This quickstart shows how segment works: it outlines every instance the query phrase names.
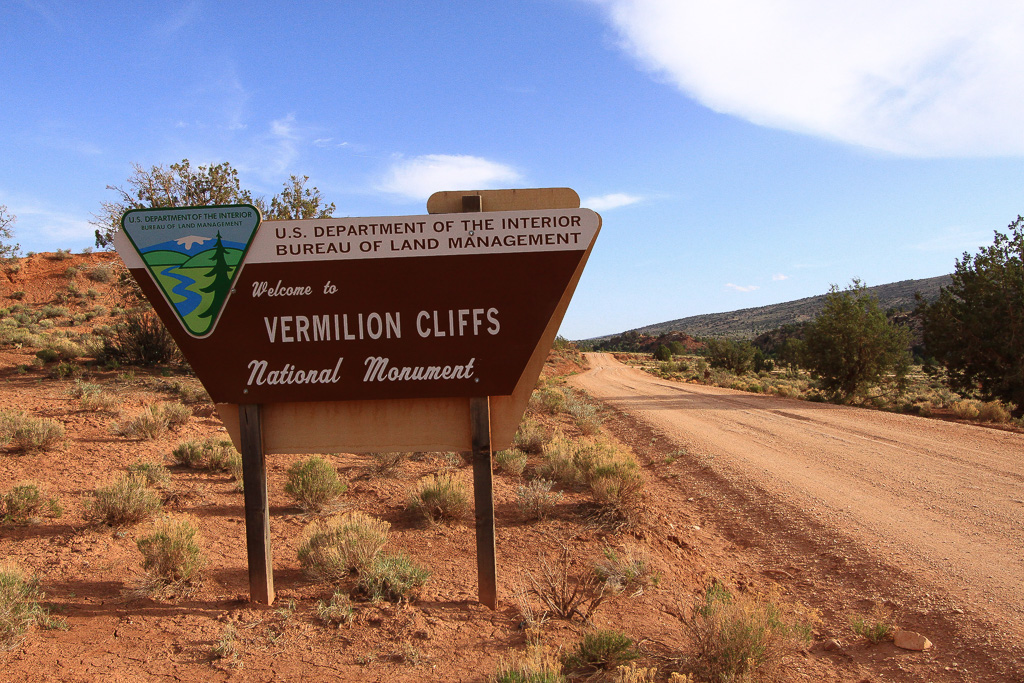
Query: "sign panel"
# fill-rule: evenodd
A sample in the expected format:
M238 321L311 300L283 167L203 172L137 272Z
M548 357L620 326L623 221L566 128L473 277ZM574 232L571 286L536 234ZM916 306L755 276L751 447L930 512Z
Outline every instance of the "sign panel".
M542 335L599 229L600 217L588 209L561 209L368 218L339 218L263 222L245 244L227 229L233 214L256 210L250 206L128 211L114 244L215 401L219 403L269 403L504 396L512 394Z

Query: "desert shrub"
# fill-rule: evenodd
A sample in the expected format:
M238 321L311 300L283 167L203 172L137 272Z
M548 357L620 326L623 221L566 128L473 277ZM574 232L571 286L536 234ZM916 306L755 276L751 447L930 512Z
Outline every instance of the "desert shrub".
M192 415L191 409L180 403L166 402L153 405L151 409L165 420L169 427L174 427L184 425Z
M1010 421L1012 415L1010 410L999 400L980 403L978 407L978 412L977 419L982 422L1005 423Z
M241 665L239 649L237 643L238 633L237 628L234 624L228 623L223 629L216 643L212 646L210 651L212 656L216 659L225 661L229 666L234 667Z
M671 349L667 346L661 343L655 350L652 355L654 360L665 362L671 360L673 355Z
M571 442L563 438L556 438L547 444L544 449L544 460L540 468L541 476L567 485L573 485L583 481L583 474L579 467L575 456L576 450Z
M57 261L63 261L72 258L72 253L71 255L70 249L59 249L54 252L46 256L47 259Z
M633 587L642 588L653 581L649 556L647 552L641 548L625 547L621 553L610 547L606 547L603 551L603 559L597 562L594 567L595 575L610 589L617 594Z
M78 404L81 409L92 412L116 412L121 400L115 395L105 392L102 386L97 384L78 381L69 390L69 395L78 400Z
M114 272L113 267L108 264L102 264L95 266L86 273L86 277L93 282L103 283L107 283L113 280L114 276Z
M8 296L9 298L15 300L22 300L26 296L26 292L22 290L11 292Z
M206 561L200 546L201 537L195 524L189 519L165 517L158 520L152 533L137 540L137 546L143 557L143 568L149 576L146 588L151 592L162 595L173 594L190 594L198 587Z
M138 476L143 478L148 486L161 488L165 488L169 486L171 481L171 475L167 468L161 463L147 462L139 460L127 466L126 470L129 474Z
M966 399L954 401L950 407L956 417L963 419L976 419L979 414L978 404L974 401Z
M749 594L732 595L719 581L712 581L691 607L683 622L693 638L692 666L698 677L704 680L721 681L746 680L772 680L779 670L786 652L800 640L802 631L784 620L781 608L772 601Z
M123 423L115 423L112 428L115 434L128 438L144 440L153 440L164 434L169 428L168 422L161 409L155 405L151 405L138 415Z
M19 644L32 626L38 625L44 628L59 628L63 626L63 621L52 618L39 602L45 596L40 592L38 581L28 576L13 563L0 563L0 651L11 650Z
M350 512L315 521L305 527L300 540L298 552L299 563L313 579L333 582L342 580L353 572L361 572L369 566L387 541L390 524L358 511Z
M370 599L374 601L384 600L398 603L411 601L415 596L416 590L425 584L430 575L429 571L415 564L404 554L382 554L375 557L368 568L360 574L357 588Z
M607 596L604 582L597 578L593 571L574 572L571 568L571 554L568 547L563 546L555 563L542 555L537 556L539 570L536 575L528 572L526 576L529 586L529 593L538 598L548 613L559 618L570 619L575 615L587 622Z
M44 348L37 351L36 356L45 362L64 361L68 361L73 360L82 356L82 348L77 344L69 340L51 336L47 344Z
M370 454L372 462L371 469L374 474L380 476L393 476L402 464L409 456L409 452L381 452Z
M206 442L193 440L179 443L172 451L172 456L177 464L183 465L192 468L198 468L202 465L205 449Z
M521 476L527 464L527 455L517 449L513 448L507 450L499 451L494 454L494 460L497 467L502 472L516 476Z
M50 450L63 442L65 435L65 429L62 423L53 419L31 417L26 412L14 410L2 410L0 414L0 443L15 452L36 452Z
M460 518L468 512L469 506L469 496L464 485L447 474L430 475L422 480L417 487L410 493L408 508L415 513L419 514L431 521L452 520Z
M516 492L518 509L529 519L544 519L552 507L558 503L562 496L561 492L552 492L553 482L545 479L534 479L523 485L518 486Z
M513 439L513 443L514 447L528 454L539 454L542 452L546 438L543 426L531 419L527 418L522 421Z
M535 410L553 415L558 414L563 408L565 401L565 394L556 388L552 387L545 387L534 391L531 395L530 400L530 407Z
M329 626L334 625L351 624L353 617L353 611L352 602L348 594L342 591L336 591L328 602L318 601L315 609L317 618L321 620L324 624Z
M101 361L106 362L114 361L123 365L149 366L165 364L177 361L180 357L180 353L175 342L157 315L151 310L134 309L125 312L122 317L122 321L116 328L113 336L105 340Z
M181 380L175 380L165 384L162 388L177 396L181 403L188 404L208 403L212 400L203 386L197 386Z
M617 518L628 523L638 522L642 503L643 479L635 463L624 461L614 461L594 468L590 477L589 486L595 502L613 512Z
M567 392L565 404L565 410L573 419L576 425L584 435L592 435L598 432L603 421L599 414L598 406L590 403L574 392Z
M138 523L155 515L162 507L160 497L148 487L146 478L137 474L125 473L109 484L94 490L92 500L87 502L87 512L91 518L98 522L114 526L128 525Z
M321 456L315 455L307 459L295 462L288 469L284 490L307 512L319 512L332 503L347 490L347 484L339 479L336 469L330 462Z
M638 658L640 653L634 648L632 639L617 631L611 630L599 630L586 633L575 649L562 656L563 667L572 670L587 670L592 671L609 670Z
M11 521L19 523L27 522L34 518L41 517L61 517L63 511L57 499L46 495L37 484L30 482L24 482L14 486L9 492L0 495L0 521Z

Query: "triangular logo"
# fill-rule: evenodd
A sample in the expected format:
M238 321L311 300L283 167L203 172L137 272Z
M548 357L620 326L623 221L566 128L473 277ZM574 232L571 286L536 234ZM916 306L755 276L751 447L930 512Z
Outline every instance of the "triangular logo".
M251 205L217 206L130 210L122 218L122 227L157 286L186 331L197 338L209 335L214 329L260 224L260 212Z

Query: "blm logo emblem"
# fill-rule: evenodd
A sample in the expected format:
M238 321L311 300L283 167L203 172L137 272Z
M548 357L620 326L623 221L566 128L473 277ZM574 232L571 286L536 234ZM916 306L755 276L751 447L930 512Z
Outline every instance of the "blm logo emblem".
M125 213L121 222L123 231L166 300L186 331L194 337L201 338L212 333L260 224L260 213L251 205L218 206L131 210Z

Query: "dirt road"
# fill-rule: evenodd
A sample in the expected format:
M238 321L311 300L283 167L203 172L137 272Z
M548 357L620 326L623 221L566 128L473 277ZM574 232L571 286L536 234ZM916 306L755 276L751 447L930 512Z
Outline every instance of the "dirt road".
M980 427L834 405L814 403L663 380L624 365L607 354L588 354L592 369L573 381L594 396L658 429L708 463L718 474L755 493L755 497L783 514L810 522L832 536L834 543L848 544L877 558L881 565L905 572L924 590L943 595L957 613L970 614L997 631L998 638L1019 641L1024 627L1024 435Z

